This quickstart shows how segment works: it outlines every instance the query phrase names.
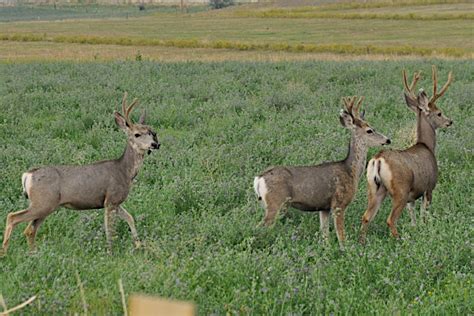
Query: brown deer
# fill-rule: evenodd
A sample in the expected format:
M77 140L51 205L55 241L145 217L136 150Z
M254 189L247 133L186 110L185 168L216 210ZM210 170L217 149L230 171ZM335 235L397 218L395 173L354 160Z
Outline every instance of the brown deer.
M35 251L35 238L38 228L48 216L61 206L71 209L79 210L105 208L105 229L108 246L108 250L111 251L114 232L113 221L116 215L128 223L136 248L140 245L133 217L121 205L127 198L132 182L143 162L145 154L160 147L156 134L151 127L144 125L145 111L141 116L138 124L133 123L129 116L132 110L139 102L136 98L127 108L127 93L125 93L122 102L123 115L117 112L114 113L116 124L126 133L128 140L124 153L120 158L113 160L106 160L83 166L50 166L32 169L22 175L22 183L25 196L30 199L30 204L27 209L7 214L6 225L3 242L3 255L7 252L10 236L15 226L23 222L30 222L24 232L31 250Z
M368 226L375 216L387 194L392 197L392 210L387 220L392 236L399 237L396 227L397 221L403 209L407 204L412 224L415 225L414 203L417 199L423 196L422 211L423 216L432 199L432 192L436 185L438 169L435 155L436 137L436 129L451 126L453 122L442 113L435 103L446 91L453 79L451 71L447 81L438 94L437 91L437 72L434 65L432 69L433 89L433 95L429 100L422 88L416 97L413 91L420 77L420 73L414 73L412 83L408 85L406 71L403 71L403 82L405 90L405 98L407 106L417 114L417 137L416 144L404 150L393 150L380 152L369 161L367 169L368 191L368 206L362 218L360 242L365 243Z
M254 187L259 200L262 200L265 211L263 224L267 226L272 225L278 212L283 208L290 206L303 211L320 211L320 227L324 240L329 238L329 220L330 210L333 214L337 236L341 248L345 239L344 230L344 211L353 198L357 189L359 179L365 167L368 147L390 144L390 140L385 136L374 131L364 119L364 115L359 116L359 110L363 97L361 97L355 105L356 97L351 98L343 98L345 108L341 110L340 121L343 126L351 131L352 136L349 146L347 157L341 161L324 163L316 166L276 166L268 169L255 178Z

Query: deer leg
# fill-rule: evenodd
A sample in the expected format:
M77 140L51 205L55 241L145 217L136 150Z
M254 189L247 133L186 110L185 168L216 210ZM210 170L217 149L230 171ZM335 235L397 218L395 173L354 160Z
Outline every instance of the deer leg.
M325 242L328 242L329 240L329 222L330 212L328 211L321 211L319 212L320 218L320 230L322 234L322 236Z
M132 237L133 240L136 248L140 248L141 244L136 230L134 218L121 206L119 206L117 210L118 211L118 215L122 220L126 221L131 231Z
M373 182L368 182L368 206L362 218L362 222L360 232L359 242L363 244L366 242L366 238L368 227L370 223L375 217L382 203L386 196L387 192L386 188L382 184L377 189L377 185Z
M270 226L274 224L276 216L277 216L279 208L280 207L272 203L270 204L268 204L265 211L265 216L263 222L264 226Z
M25 229L24 233L27 239L30 249L31 252L34 252L36 250L35 241L36 234L39 227L45 219L44 217L42 218L38 218L30 222L26 229Z
M264 202L266 206L265 211L265 216L263 222L263 226L269 226L273 225L278 214L281 209L288 207L289 202L290 198L286 192L277 192L273 195L266 194Z
M336 207L331 210L335 213L333 215L335 228L340 248L343 249L344 247L345 236L344 221L344 215L345 207Z
M106 236L108 252L110 253L112 252L113 240L115 236L115 219L116 207L114 206L106 206L104 214L104 223Z
M428 215L428 208L431 203L432 199L432 191L426 191L423 196L423 199L421 207L421 217L424 222L426 222Z
M399 236L398 232L396 228L396 224L403 210L407 203L407 197L397 192L393 195L392 194L393 201L392 210L387 220L387 224L389 227L391 231L393 237L398 238Z
M410 202L406 204L411 220L411 224L412 226L416 226L415 206L415 202Z
M16 225L22 222L28 221L33 219L34 215L30 208L16 212L12 212L7 215L6 226L4 234L2 255L6 254L8 249L10 237L12 232Z

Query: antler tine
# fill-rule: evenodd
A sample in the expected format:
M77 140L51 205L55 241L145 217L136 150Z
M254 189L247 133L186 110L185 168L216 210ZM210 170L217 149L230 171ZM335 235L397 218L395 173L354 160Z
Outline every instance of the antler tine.
M128 95L127 92L125 92L122 100L122 112L124 116L126 114L126 110L127 96Z
M437 93L437 70L435 65L432 65L432 72L433 88L433 97L435 97Z
M346 109L351 115L352 113L352 102L351 97L343 97L342 99L344 103Z
M452 72L449 72L448 76L448 80L447 81L442 88L440 92L441 93L434 94L431 99L430 98L429 104L434 104L437 99L444 95L444 94L453 80Z
M414 73L412 81L410 85L408 85L406 70L403 70L403 82L406 92L408 92L410 96L414 97L413 89L414 89L417 83L420 78L421 71L417 72Z
M136 97L128 107L126 110L125 115L125 117L127 121L131 126L132 122L132 121L129 116L134 107L138 104L138 100Z
M364 96L361 96L358 101L355 107L354 107L353 111L354 116L358 118L359 116L359 111L361 104L364 99ZM356 98L355 96L354 98Z

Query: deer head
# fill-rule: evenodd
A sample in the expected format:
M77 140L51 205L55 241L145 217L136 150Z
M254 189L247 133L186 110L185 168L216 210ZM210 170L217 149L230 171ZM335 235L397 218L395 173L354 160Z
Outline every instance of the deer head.
M420 89L418 96L415 96L413 91L420 76L420 72L415 72L413 78L412 83L408 86L406 71L403 71L403 82L405 90L405 99L408 107L417 113L419 112L427 118L433 128L448 127L452 125L453 121L444 115L440 109L436 106L435 102L442 96L443 96L453 79L452 72L449 72L448 79L438 94L437 89L437 71L434 65L432 67L433 91L433 96L429 99L427 95L423 89Z
M365 144L369 146L376 146L389 144L392 142L387 137L375 131L364 119L364 112L360 116L359 110L364 97L360 97L356 104L357 96L351 97L346 97L342 99L345 107L344 109L341 109L340 116L340 121L343 126L353 131L358 139L364 141Z
M138 99L134 99L131 104L127 106L127 92L125 92L122 102L122 109L123 115L116 111L114 113L116 124L127 134L129 143L135 151L141 154L147 153L150 154L152 150L159 149L160 145L157 138L156 134L150 126L145 125L146 112L144 111L139 119L138 123L133 123L129 116L133 109L138 103Z

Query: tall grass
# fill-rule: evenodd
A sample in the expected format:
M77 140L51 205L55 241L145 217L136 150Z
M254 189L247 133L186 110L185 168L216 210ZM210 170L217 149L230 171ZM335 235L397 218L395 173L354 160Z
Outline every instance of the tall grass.
M294 7L293 10L297 12L303 12L321 10L331 10L329 11L338 10L361 9L391 8L395 8L417 6L429 6L433 5L454 4L470 3L469 1L463 0L400 0L396 1L390 0L375 0L377 1L351 2L344 2L324 4L313 6Z
M208 41L195 39L169 39L165 40L145 38L127 37L111 37L64 35L54 36L27 34L0 34L0 40L9 41L45 41L61 43L98 44L132 46L160 46L186 48L201 48L224 49L247 51L251 50L274 51L299 52L306 53L328 53L343 54L364 55L376 54L399 55L436 56L459 57L470 57L472 53L460 48L428 48L405 45L406 46L386 46L364 45L336 44L292 44L285 42L260 43L223 40Z
M320 12L302 11L290 9L280 9L256 10L240 10L235 12L235 15L239 17L275 18L293 18L316 19L346 19L371 20L375 19L382 20L419 20L424 21L447 20L474 20L474 13L442 13L428 14L406 13L349 13L327 12Z

